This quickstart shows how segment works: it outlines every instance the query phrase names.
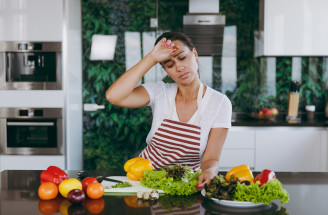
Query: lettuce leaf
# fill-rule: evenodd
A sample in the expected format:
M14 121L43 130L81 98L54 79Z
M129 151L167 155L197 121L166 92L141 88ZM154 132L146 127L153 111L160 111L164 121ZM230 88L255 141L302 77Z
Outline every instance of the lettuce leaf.
M287 203L289 200L289 196L288 192L284 189L283 190L281 182L277 179L273 179L271 180L260 187L259 186L260 182L252 183L249 185L244 184L240 183L237 184L236 191L234 195L234 200L237 201L247 201L252 202L256 204L261 203L261 202L268 205L272 203L273 200L277 200L278 199L281 203L282 204Z
M199 175L201 174L201 169L196 172L193 171L192 168L186 167L182 167L186 170L184 175L185 176L176 178L172 177L168 177L168 175L167 171L163 170L159 170L151 171L145 170L144 174L144 178L143 176L140 181L142 185L153 189L160 189L164 191L166 193L172 195L190 195L195 193L198 192L197 188L196 188L198 180Z

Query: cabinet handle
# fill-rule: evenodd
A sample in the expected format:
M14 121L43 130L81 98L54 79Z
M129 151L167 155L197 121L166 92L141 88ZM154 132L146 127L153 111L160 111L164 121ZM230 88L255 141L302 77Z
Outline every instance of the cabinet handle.
M10 126L54 126L54 123L52 122L7 122L7 125Z

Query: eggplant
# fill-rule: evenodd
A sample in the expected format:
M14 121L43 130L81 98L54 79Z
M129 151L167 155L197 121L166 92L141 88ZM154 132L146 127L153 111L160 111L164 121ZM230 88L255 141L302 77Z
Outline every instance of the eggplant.
M70 202L74 204L78 204L82 203L85 199L85 194L82 190L78 189L74 189L72 190L68 193L67 198Z

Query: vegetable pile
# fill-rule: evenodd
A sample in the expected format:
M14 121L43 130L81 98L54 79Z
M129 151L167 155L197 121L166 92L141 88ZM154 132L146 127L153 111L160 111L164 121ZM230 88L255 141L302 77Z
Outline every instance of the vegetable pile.
M245 165L240 165L242 166L235 167L230 170L225 177L222 175L218 175L213 178L209 186L205 185L206 197L209 198L216 198L222 200L246 201L251 202L256 204L263 203L267 205L271 204L273 200L279 200L283 204L289 202L289 196L287 191L283 189L281 183L275 176L274 172L269 170L265 170L259 174L254 179L251 170ZM246 177L249 180L245 180ZM240 177L236 177L235 174L238 176Z
M69 178L67 174L63 170L56 166L49 166L47 169L42 171L40 175L40 185L38 189L38 195L40 199L45 200L50 200L54 199L58 196L58 192L63 197L68 199L68 201L74 204L79 204L83 202L87 197L91 199L97 199L101 198L104 194L104 188L102 184L98 182L97 178L91 177L86 177L82 180L83 179L78 180L77 178Z
M144 172L144 177L141 178L140 181L142 185L153 189L161 189L166 193L172 195L190 195L198 192L196 187L198 180L198 178L201 172L200 171L194 172L193 169L187 166L175 165L169 165L171 166L166 166L159 170L150 171L146 170Z

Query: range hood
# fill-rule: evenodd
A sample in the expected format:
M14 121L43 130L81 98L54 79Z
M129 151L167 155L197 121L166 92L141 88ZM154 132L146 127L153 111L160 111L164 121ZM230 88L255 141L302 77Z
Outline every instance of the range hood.
M219 13L219 0L208 0L204 5L204 1L198 0L189 0L189 13L183 16L183 29L184 33L188 35L192 40L196 48L199 55L201 56L222 55L222 51L224 28L226 22L225 17Z

